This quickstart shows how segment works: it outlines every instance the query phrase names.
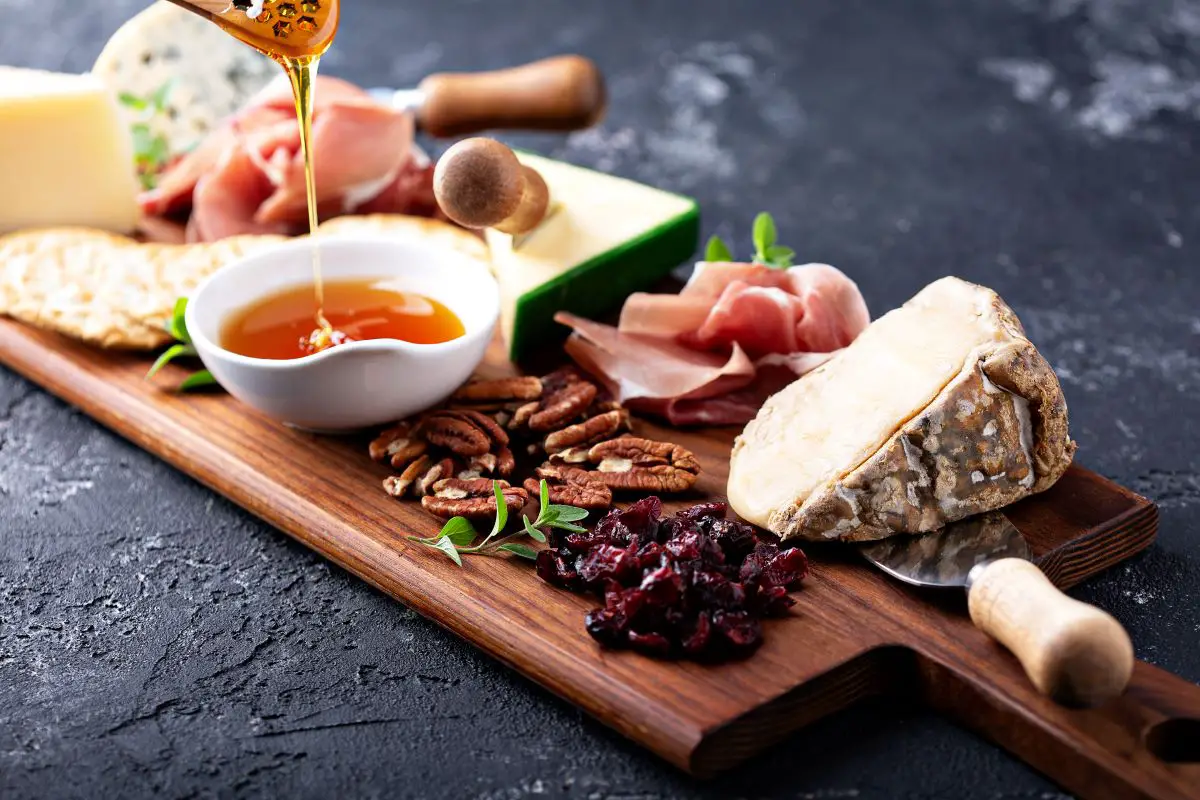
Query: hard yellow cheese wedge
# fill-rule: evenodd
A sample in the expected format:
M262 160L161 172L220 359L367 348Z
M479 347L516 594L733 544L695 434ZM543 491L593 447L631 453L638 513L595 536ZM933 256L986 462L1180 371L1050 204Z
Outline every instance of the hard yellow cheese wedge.
M118 112L115 99L99 80L89 75L71 75L0 66L0 234L26 228L50 226L82 226L122 233L132 231L137 222L136 183L131 140Z

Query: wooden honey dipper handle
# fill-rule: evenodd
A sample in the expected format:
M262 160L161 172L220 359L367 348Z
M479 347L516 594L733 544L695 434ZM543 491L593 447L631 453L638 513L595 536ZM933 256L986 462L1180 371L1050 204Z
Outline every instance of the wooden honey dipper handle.
M526 233L538 225L546 215L550 202L549 190L544 180L536 170L521 164L510 148L492 139L477 137L458 142L443 154L436 165L433 178L435 196L440 207L450 219L468 228L492 228L514 235Z

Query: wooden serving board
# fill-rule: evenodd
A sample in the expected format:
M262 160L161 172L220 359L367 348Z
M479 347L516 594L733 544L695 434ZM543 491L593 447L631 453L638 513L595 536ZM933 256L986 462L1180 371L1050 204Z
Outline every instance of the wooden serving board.
M432 619L676 765L701 777L727 769L819 718L869 696L895 692L922 697L935 708L987 737L1082 797L1200 797L1200 764L1168 763L1154 754L1183 757L1196 731L1188 722L1159 723L1179 717L1200 718L1200 688L1140 662L1127 695L1098 710L1068 710L1035 693L1013 657L970 625L963 593L913 590L876 572L851 549L833 544L808 548L814 567L789 618L765 623L765 645L748 660L719 666L656 661L628 652L602 651L583 629L583 616L595 603L543 584L525 560L471 559L464 568L401 538L405 533L434 534L441 524L414 503L394 501L379 488L387 470L367 459L363 438L323 437L286 429L221 394L178 396L145 382L146 358L105 353L0 319L0 361L407 605ZM1077 466L1050 491L1010 509L1010 517L1029 540L1044 570L1059 586L1070 586L1145 548L1155 536L1158 512L1152 502ZM640 423L647 434L679 443L695 451L705 470L695 492L679 502L688 504L723 494L733 429L681 433ZM509 370L498 345L491 350L485 374ZM162 382L171 386L183 373L169 367Z

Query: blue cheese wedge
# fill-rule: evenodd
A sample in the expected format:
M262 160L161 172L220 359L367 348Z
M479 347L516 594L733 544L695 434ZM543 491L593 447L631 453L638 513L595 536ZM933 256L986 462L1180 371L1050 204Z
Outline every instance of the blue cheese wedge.
M698 240L699 214L695 200L631 181L529 153L518 153L519 160L537 170L548 184L552 203L551 214L534 230L517 238L490 229L486 234L502 296L501 330L513 360L563 337L567 330L552 321L559 309L594 318L615 310L631 292L648 288L694 254Z
M862 541L935 530L958 519L1000 508L1052 486L1070 465L1076 445L1069 439L1066 401L1053 370L1027 338L1014 312L991 290L951 277L932 283L903 306L882 317L831 360L770 398L734 444L727 490L730 504L741 517L789 539Z
M91 71L115 93L147 99L170 83L165 112L146 120L132 113L130 121L146 121L153 134L165 136L172 155L186 152L281 72L274 62L221 30L218 26L165 0L159 0L128 21L110 38Z
M119 233L131 231L138 221L137 188L130 138L111 93L94 77L6 67L0 67L0 234L27 228L55 226L83 226Z

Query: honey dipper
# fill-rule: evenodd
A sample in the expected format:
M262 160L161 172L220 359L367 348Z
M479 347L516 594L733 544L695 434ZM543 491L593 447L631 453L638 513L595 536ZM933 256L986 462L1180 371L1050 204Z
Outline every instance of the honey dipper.
M433 180L435 196L443 212L452 220L465 227L476 229L491 228L516 236L528 233L540 224L551 208L550 192L545 181L537 171L521 163L510 148L493 139L478 137L463 140L449 148L436 163Z

